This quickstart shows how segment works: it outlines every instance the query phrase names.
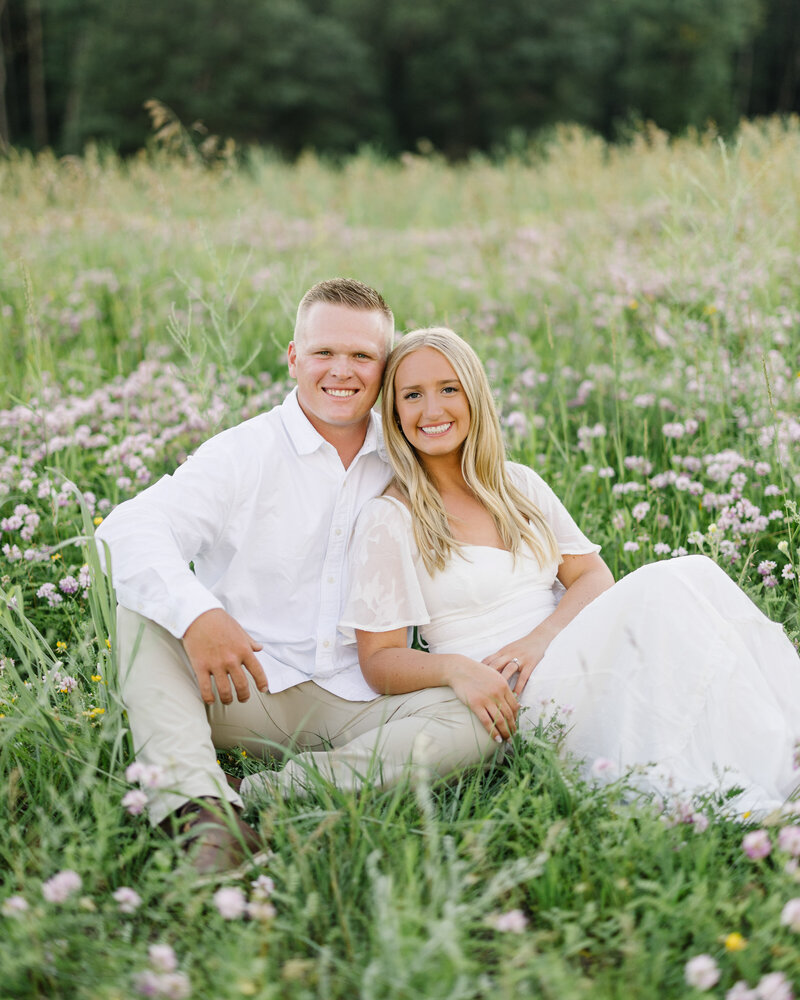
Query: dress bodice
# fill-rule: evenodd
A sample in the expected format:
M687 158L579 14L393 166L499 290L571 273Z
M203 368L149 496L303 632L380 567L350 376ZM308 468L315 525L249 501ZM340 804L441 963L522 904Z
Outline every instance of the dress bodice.
M428 574L415 541L410 511L398 499L382 496L364 506L358 522L350 556L350 593L341 627L380 632L416 625L423 641L432 653L458 652L480 660L509 641L526 634L553 611L561 588L556 578L557 562L542 566L528 548L516 554L495 547L463 544L443 570ZM582 533L558 499L532 470L509 462L509 473L540 509L553 530L561 554L580 554L599 551Z

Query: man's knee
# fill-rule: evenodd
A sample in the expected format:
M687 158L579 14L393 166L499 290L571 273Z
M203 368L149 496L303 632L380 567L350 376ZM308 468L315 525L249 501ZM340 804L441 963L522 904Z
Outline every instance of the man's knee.
M168 678L184 678L195 684L192 671L181 642L156 623L120 605L117 609L117 665L118 683L124 699L132 687L157 685Z
M434 767L441 775L466 767L482 763L494 757L500 746L482 725L475 714L455 696L451 694L436 701L424 711L430 722L421 730L414 749L415 762L424 763Z

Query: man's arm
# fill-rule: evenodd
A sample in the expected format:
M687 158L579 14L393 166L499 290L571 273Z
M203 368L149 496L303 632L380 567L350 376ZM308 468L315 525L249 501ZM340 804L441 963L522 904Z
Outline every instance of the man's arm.
M99 555L107 573L106 545L111 555L110 571L120 604L156 622L182 641L198 680L203 700L210 704L214 699L211 677L224 704L232 701L230 680L240 701L249 698L249 688L243 666L252 674L259 690L268 689L265 674L253 653L261 648L225 610L211 591L199 581L188 565L199 553L212 551L230 518L236 516L238 492L245 486L231 449L218 437L208 442L172 476L166 476L134 498L118 506L96 530Z

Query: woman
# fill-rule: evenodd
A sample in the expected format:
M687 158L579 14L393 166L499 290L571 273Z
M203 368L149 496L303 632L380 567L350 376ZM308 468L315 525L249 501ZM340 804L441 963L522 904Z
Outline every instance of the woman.
M355 628L362 670L370 686L382 694L402 693L430 686L449 685L498 739L509 737L518 725L529 728L558 706L569 713L567 746L590 766L599 759L618 771L637 766L634 778L642 788L664 795L745 789L735 804L741 810L771 810L780 806L799 782L793 759L800 732L800 662L789 640L709 558L694 556L645 566L616 584L602 559L546 484L530 469L504 460L501 433L485 372L473 350L450 329L432 328L407 334L390 355L384 378L383 407L385 439L396 478L384 494L365 505L359 518L351 555L351 590L342 625ZM417 625L428 652L408 648L407 630Z

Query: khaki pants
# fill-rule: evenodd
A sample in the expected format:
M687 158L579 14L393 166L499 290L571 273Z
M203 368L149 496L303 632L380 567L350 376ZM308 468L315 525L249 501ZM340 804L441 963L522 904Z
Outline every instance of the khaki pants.
M118 608L118 628L120 684L139 763L161 767L164 775L160 788L148 789L150 822L157 824L187 799L215 795L241 806L241 797L228 786L214 747L243 746L251 756L280 755L283 750L294 753L280 772L265 771L245 781L243 792L262 790L272 794L287 794L293 789L303 790L312 769L342 789L357 789L366 779L383 788L420 769L435 777L443 777L489 758L498 747L470 710L457 699L449 687L431 688L403 695L383 696L369 702L346 701L310 681L276 694L260 694L252 681L249 701L206 706L200 696L198 684L181 642L152 621L122 607Z

